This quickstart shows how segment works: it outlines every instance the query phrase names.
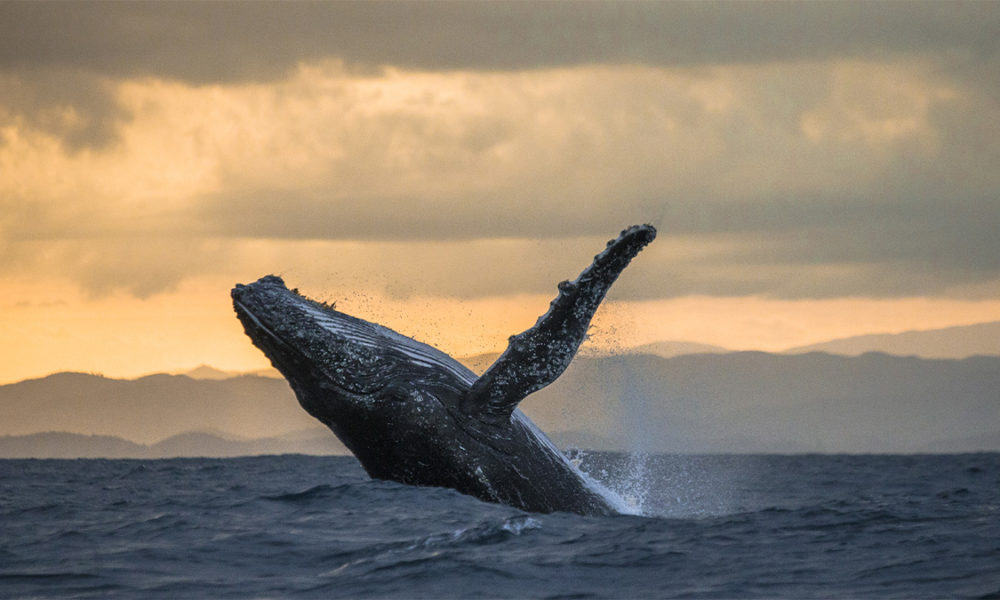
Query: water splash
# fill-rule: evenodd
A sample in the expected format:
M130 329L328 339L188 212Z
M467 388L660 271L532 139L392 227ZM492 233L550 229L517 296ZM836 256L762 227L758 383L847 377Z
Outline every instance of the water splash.
M628 462L622 477L617 483L616 492L630 505L635 507L639 514L649 516L648 500L652 483L649 468L649 454L640 451L629 454Z
M752 500L745 487L753 481L753 461L747 458L730 455L667 455L642 452L622 453L585 452L573 450L570 459L578 464L580 469L620 501L619 512L635 515L684 519L716 516L738 512L742 504Z
M620 477L627 472L604 464L605 455L576 448L571 448L566 451L567 459L583 477L588 485L607 499L618 513L628 515L645 516L644 506L646 496L644 467L638 467L628 471L628 476Z

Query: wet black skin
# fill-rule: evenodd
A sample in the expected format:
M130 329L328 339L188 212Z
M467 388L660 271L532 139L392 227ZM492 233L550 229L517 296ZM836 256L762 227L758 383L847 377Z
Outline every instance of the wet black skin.
M379 325L352 317L290 291L279 277L268 276L248 285L237 285L232 292L234 308L247 334L287 379L304 410L329 427L352 452L371 477L418 485L448 487L478 498L534 512L566 511L582 514L606 514L616 512L611 500L588 482L516 406L528 394L550 383L564 371L585 336L590 319L611 284L633 256L656 235L651 225L627 228L574 282L564 282L550 308L532 328L512 338L507 351L480 378L452 358Z

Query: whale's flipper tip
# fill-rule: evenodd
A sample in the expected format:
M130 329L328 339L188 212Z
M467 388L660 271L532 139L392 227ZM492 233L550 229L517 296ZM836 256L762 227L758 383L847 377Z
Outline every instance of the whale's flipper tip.
M591 319L610 287L633 258L656 237L656 228L647 224L631 226L622 231L617 238L609 241L606 248L594 257L593 263L582 272L576 280L559 283L559 293L550 305L548 312L541 316L533 327L510 338L509 346L496 362L474 383L462 403L463 411L488 421L507 422L519 402L529 394L550 384L565 371L586 336Z

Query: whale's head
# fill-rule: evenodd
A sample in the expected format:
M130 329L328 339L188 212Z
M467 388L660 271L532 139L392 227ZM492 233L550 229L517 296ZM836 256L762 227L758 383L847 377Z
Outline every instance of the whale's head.
M231 293L236 313L252 341L287 379L304 409L329 427L357 455L369 452L391 453L408 451L391 447L407 443L407 432L415 430L414 424L424 423L429 430L460 418L459 403L477 377L474 373L441 351L397 333L386 327L338 312L331 306L311 300L288 288L278 276L266 276L251 284L236 286ZM397 429L393 425L406 423L406 427Z

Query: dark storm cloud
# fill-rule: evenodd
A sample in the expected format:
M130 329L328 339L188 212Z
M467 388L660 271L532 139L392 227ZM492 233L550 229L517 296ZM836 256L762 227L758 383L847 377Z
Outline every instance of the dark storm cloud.
M437 294L472 295L549 291L552 283L522 265L502 243L489 258L504 273L477 287L448 282L473 279L477 268L456 244L509 240L524 257L540 239L551 257L569 243L583 256L623 225L652 221L663 237L690 240L691 251L661 241L649 249L619 293L644 299L689 294L806 296L935 294L1000 278L1000 143L1000 52L1000 12L994 3L875 2L715 3L696 2L112 3L0 3L0 127L51 134L71 150L110 147L129 120L178 91L168 86L139 100L118 98L125 79L179 80L186 95L204 94L205 114L211 114L211 85L252 117L218 110L222 123L196 123L203 105L194 103L165 130L191 130L198 156L217 163L218 186L149 226L148 254L130 254L131 239L89 257L70 244L54 264L74 264L95 294L133 280L132 293L149 295L207 267L184 239L374 242L368 248L395 241L449 244L447 250L422 256L446 274L467 270L466 277L434 281ZM113 238L122 226L145 233L126 208L99 210L76 185L71 199L27 194L2 198L5 240ZM413 84L420 94L393 88L388 66L470 80L438 96L438 82ZM395 278L418 277L420 267L402 251L384 265L407 264ZM261 96L224 84L270 82ZM622 65L565 72L524 71L583 65ZM211 125L242 135L240 143L227 142ZM165 107L142 122L147 126L172 115ZM143 189L167 202L179 195ZM380 90L357 91L367 82Z
M115 139L116 128L130 116L107 93L107 79L157 77L199 84L276 80L303 61L331 58L344 61L349 69L372 73L385 65L418 70L514 70L597 64L633 64L683 66L889 56L895 54L934 54L949 57L951 68L965 72L970 82L996 90L1000 13L991 2L831 2L759 3L671 2L247 2L8 2L0 4L0 77L0 92L6 100L0 119L20 118L63 139L69 148L99 147ZM59 116L71 110L75 117L71 123L61 122Z
M525 69L594 63L670 65L720 64L922 52L962 52L970 58L996 55L1000 13L991 2L798 2L794 3L632 2L419 2L249 3L15 2L0 4L0 68L18 70L55 67L84 70L113 77L157 76L201 83L277 77L299 61L330 57L363 67L386 65L418 69Z
M21 118L28 127L48 132L62 140L68 149L74 151L89 147L101 147L116 139L116 126L131 116L118 105L115 99L112 85L105 79L77 71L61 69L42 69L32 73L30 78L0 74L0 123L15 118Z

